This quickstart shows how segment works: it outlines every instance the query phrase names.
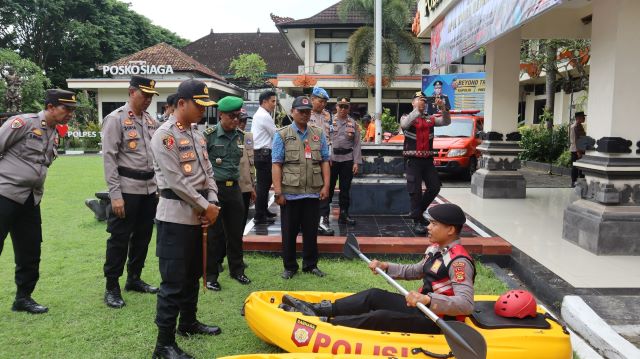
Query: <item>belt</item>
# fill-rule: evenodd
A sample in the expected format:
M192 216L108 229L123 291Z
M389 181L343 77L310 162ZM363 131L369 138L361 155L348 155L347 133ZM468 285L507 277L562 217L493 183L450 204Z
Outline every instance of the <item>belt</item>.
M350 153L354 150L351 148L346 149L340 148L334 148L333 151L334 154L339 155L345 155Z
M272 150L268 148L262 148L260 149L254 149L254 152L265 154L271 154Z
M220 181L216 181L216 184L220 187L222 186L227 187L231 187L239 183L238 182L237 180L222 180Z
M437 157L440 151L436 150L423 150L419 151L413 150L406 150L402 152L404 157L410 157L429 158L435 156Z
M160 192L160 196L167 199L178 200L182 200L173 190L169 189L161 189ZM197 192L207 199L208 199L208 190L198 190Z
M135 170L135 169L128 168L126 167L118 166L117 171L118 169L118 174L121 176L138 180L149 180L153 178L155 174L153 171L148 172Z

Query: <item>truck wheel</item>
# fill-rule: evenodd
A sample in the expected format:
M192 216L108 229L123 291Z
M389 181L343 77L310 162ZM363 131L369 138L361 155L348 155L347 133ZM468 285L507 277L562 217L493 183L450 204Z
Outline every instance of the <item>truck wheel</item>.
M465 177L469 180L471 180L471 178L476 171L477 169L477 159L474 155L474 157L471 157L469 161L469 166Z

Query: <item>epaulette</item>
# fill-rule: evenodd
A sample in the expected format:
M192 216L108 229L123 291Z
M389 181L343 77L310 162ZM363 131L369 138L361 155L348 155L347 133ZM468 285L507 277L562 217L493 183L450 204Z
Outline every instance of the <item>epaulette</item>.
M245 136L246 132L240 129L237 129L238 133L239 131L243 136L244 134Z
M207 128L202 132L206 135L210 135L215 131L215 127L209 127Z

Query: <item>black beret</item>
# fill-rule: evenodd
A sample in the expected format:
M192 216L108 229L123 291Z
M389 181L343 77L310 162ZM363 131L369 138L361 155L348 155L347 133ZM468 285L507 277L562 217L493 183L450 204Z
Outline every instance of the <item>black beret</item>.
M454 204L450 203L445 203L430 207L427 211L428 218L444 224L451 225L463 225L466 221L466 217L464 213L460 207Z
M141 76L137 76L133 75L130 81L130 86L135 87L139 89L143 92L151 94L159 95L159 93L155 90L155 86L156 82L154 80L150 79Z
M50 103L56 106L60 105L64 105L70 107L77 107L77 101L74 93L69 91L57 89L50 89L46 91L45 103Z

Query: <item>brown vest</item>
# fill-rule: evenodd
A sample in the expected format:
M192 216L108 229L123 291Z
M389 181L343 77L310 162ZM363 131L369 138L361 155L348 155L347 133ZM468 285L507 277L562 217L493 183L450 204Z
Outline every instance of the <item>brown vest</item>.
M321 143L322 129L314 126L307 126L307 138L303 143L292 124L278 131L283 141L285 149L285 153L284 162L282 168L282 192L290 194L315 194L319 193L323 185L323 181L320 163L322 162L321 153ZM308 144L311 150L311 159L305 159L305 145Z

